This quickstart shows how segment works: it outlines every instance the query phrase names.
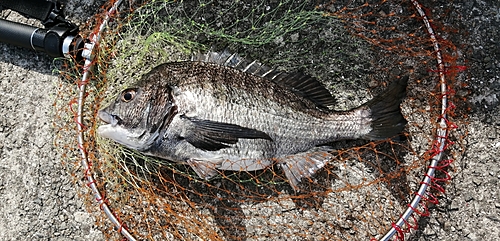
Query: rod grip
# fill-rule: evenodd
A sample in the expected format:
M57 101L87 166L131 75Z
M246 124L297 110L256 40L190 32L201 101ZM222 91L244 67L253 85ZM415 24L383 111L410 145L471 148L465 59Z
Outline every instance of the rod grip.
M46 30L27 25L22 24L0 19L0 41L21 47L32 49L39 51L44 51L44 39L46 34Z

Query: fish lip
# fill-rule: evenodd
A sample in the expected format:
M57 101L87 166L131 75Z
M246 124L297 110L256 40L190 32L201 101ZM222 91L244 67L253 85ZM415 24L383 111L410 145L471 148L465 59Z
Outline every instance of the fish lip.
M110 125L114 127L118 124L118 120L115 115L110 114L102 110L99 110L98 112L98 116L102 121L106 123L106 125Z

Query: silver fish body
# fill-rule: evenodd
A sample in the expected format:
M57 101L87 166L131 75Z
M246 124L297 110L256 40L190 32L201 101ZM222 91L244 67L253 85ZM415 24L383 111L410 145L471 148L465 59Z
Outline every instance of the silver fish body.
M332 158L327 147L317 147L340 139L381 139L393 136L401 132L406 123L400 111L400 104L405 92L407 78L402 78L390 86L386 92L357 108L343 112L332 111L328 107L335 104L335 100L325 88L315 79L299 73L291 74L281 73L255 62L250 63L235 54L210 52L204 55L198 55L194 61L167 63L156 67L130 88L123 91L112 104L99 112L99 117L108 124L98 127L98 134L128 147L156 157L189 164L201 178L208 179L216 174L218 170L250 171L263 169L276 163L283 169L292 187L296 190L301 179L312 175Z

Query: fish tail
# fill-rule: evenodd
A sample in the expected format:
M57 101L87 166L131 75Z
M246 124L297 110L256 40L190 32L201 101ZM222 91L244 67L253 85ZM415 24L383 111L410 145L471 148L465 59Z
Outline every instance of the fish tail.
M362 106L370 108L371 118L371 131L363 137L364 139L375 140L390 138L402 132L407 122L401 112L400 105L406 93L406 89L408 80L408 76L400 78L389 85L388 89L383 93L377 96Z

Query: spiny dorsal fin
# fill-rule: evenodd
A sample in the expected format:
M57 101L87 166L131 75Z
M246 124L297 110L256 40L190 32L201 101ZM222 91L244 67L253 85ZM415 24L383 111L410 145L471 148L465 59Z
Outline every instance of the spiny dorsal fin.
M283 87L288 88L297 94L313 102L318 107L324 109L329 109L336 104L336 100L326 88L315 78L299 72L291 73L282 72L264 65L260 62L247 60L241 57L237 53L232 54L227 49L222 52L216 52L212 51L202 54L200 53L192 56L191 60L196 61L207 62L229 67L260 77L270 80Z

